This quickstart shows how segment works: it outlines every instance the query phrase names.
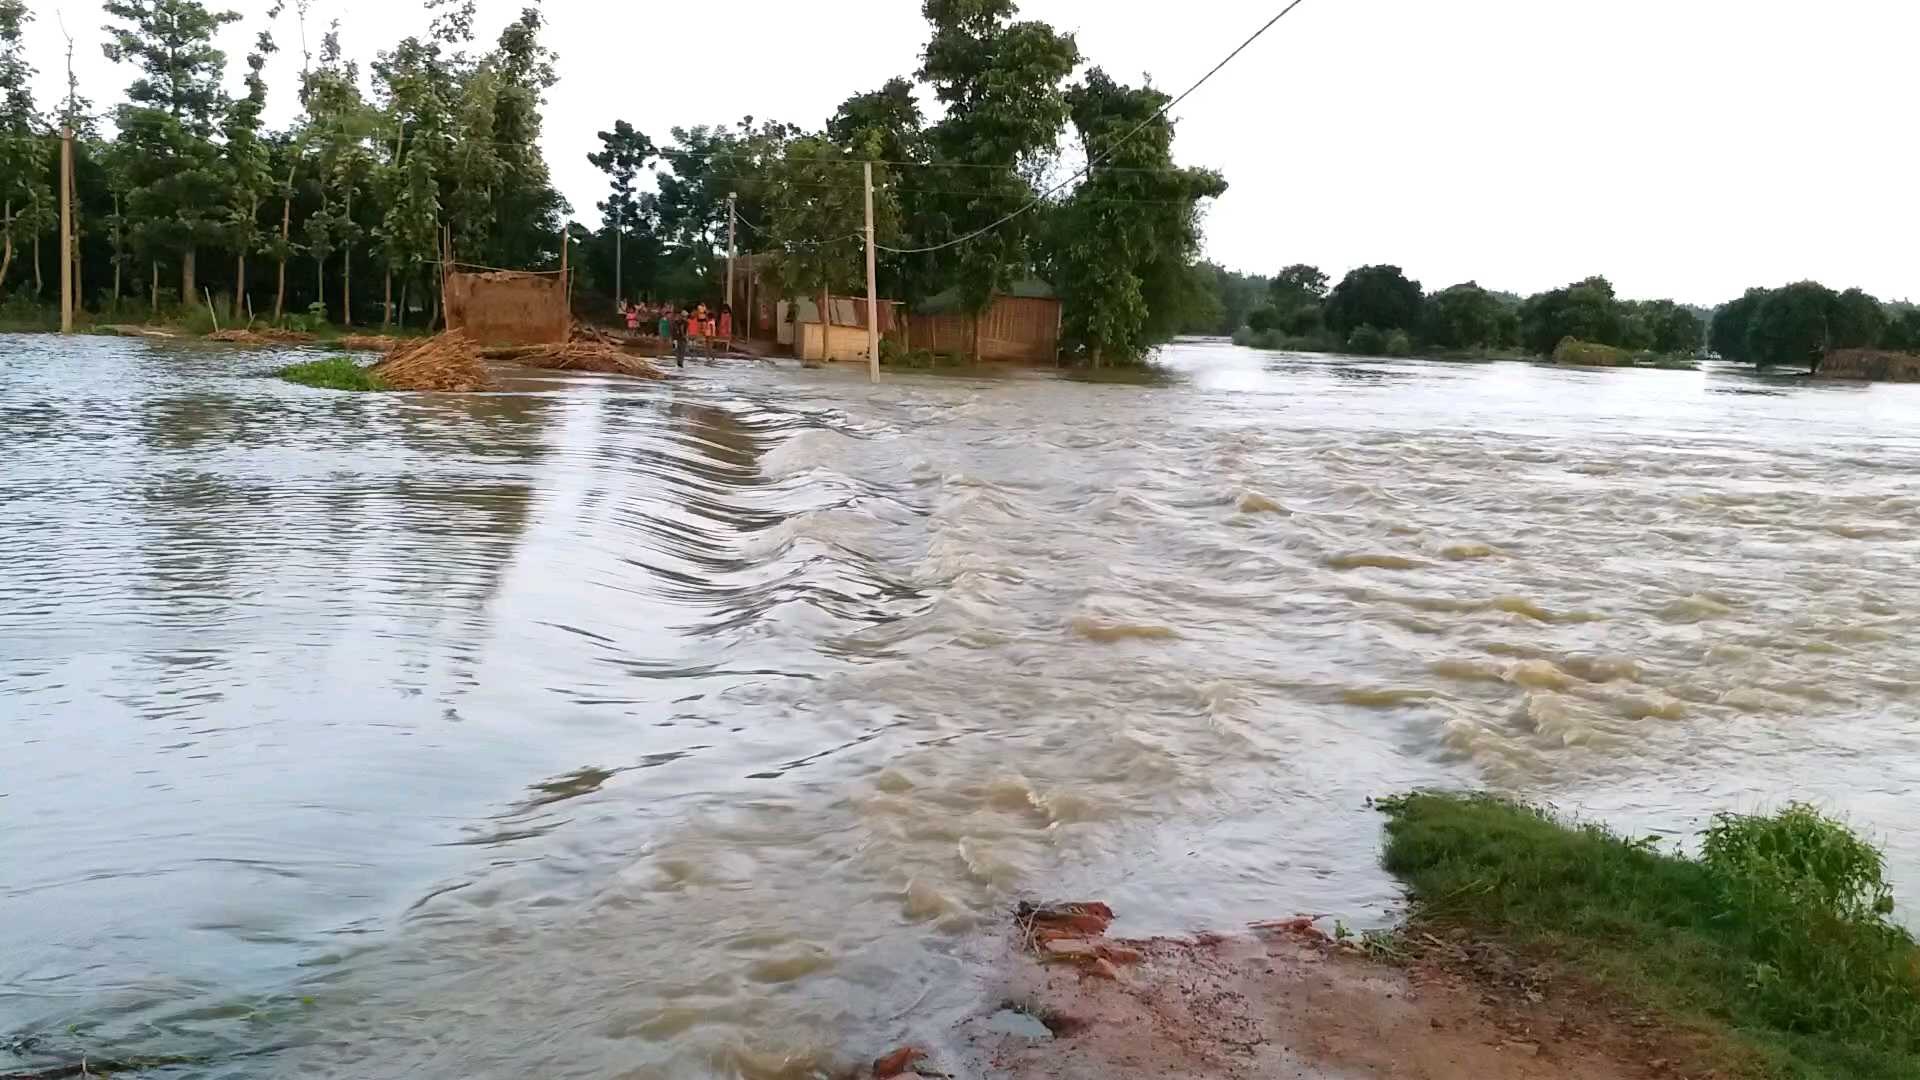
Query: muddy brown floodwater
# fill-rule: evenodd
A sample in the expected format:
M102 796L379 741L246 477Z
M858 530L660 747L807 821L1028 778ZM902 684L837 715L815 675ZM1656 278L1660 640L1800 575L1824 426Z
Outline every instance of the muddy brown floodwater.
M1126 936L1186 931L1311 910L1374 926L1395 912L1366 798L1422 784L1487 784L1650 832L1686 835L1711 811L1805 797L1849 815L1888 844L1898 885L1920 883L1908 795L1920 782L1919 386L1818 385L1749 375L1330 360L1195 343L1168 349L1169 385L899 376L873 388L853 374L704 366L667 385L553 375L475 397L336 395L262 377L288 355L37 336L0 340L0 1036L0 1070L77 1057L174 1057L167 1077L805 1077L907 1042L935 1043L983 1005L1009 904L1025 895L1108 899Z

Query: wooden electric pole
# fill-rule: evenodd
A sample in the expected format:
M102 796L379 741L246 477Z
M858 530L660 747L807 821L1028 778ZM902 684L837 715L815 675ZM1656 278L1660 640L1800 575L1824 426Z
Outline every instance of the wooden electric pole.
M625 299L622 274L623 266L622 246L623 220L623 214L620 207L616 203L615 212L616 269L616 297L617 305L624 305Z
M736 242L736 207L737 193L730 192L728 198L728 246L725 300L726 307L731 310L734 297Z
M877 320L877 288L872 161L864 164L865 196L865 223L868 347L870 381L878 383L879 378L879 330Z
M74 250L72 212L73 131L70 126L63 126L61 150L61 199L60 208L61 256L61 333L70 335L73 330L74 308L74 281L73 262Z

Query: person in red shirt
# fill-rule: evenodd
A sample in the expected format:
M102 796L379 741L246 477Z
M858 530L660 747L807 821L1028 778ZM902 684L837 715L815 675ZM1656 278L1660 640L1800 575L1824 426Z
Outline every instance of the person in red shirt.
M730 350L733 325L733 316L730 306L722 304L720 311L718 325L718 333L723 350Z

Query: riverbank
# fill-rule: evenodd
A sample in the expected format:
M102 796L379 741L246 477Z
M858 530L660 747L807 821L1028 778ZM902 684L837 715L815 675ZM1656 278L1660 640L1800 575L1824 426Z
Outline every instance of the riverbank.
M1386 801L1384 865L1408 887L1412 908L1398 928L1356 936L1316 915L1253 924L1245 935L1110 941L1103 936L1111 913L1098 903L1023 910L1016 919L1003 1008L965 1021L947 1055L962 1067L925 1073L1053 1080L1131 1075L1211 1077L1404 1077L1418 1080L1687 1077L1888 1080L1920 1074L1920 956L1906 931L1893 924L1877 852L1832 821L1798 805L1767 817L1718 816L1695 860L1586 824L1562 822L1522 805L1471 795L1420 794Z

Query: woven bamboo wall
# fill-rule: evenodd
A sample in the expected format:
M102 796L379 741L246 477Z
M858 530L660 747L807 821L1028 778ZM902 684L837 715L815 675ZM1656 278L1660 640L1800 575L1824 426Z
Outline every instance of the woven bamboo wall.
M1057 358L1060 301L1056 299L1036 299L999 296L980 318L980 355L985 360L1049 363ZM973 316L963 314L913 315L908 318L910 347L940 354L971 354L973 347Z

